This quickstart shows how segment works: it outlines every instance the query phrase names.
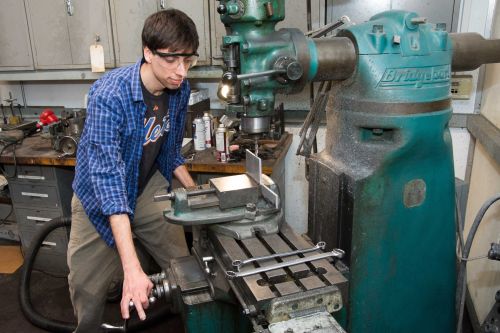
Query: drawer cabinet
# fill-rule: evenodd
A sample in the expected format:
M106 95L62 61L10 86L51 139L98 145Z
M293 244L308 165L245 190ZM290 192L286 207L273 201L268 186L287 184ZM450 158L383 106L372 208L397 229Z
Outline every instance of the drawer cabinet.
M74 174L73 168L41 166L19 166L5 165L7 174L16 176L9 178L9 186L17 220L22 247L25 253L31 245L35 236L45 224L55 218L62 217L69 217L71 213L72 182ZM40 248L33 268L53 274L64 275L68 273L66 258L69 230L65 228L58 228L48 235Z

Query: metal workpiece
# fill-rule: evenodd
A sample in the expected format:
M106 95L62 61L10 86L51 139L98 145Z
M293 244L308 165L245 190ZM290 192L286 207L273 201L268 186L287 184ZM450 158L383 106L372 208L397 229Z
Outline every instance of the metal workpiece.
M250 263L257 262L266 261L277 258L282 258L295 255L307 253L319 250L324 250L326 243L324 242L318 242L315 246L311 248L292 251L288 252L278 253L270 255L258 257L250 258L243 260L233 260L232 265L238 272L244 266Z
M453 55L451 66L453 71L470 71L479 67L483 64L494 63L500 62L500 39L488 40L477 33L451 33L450 36L452 41Z
M311 67L315 66L314 75L311 69L311 81L320 81L343 80L349 78L353 73L356 67L357 61L357 56L355 46L352 40L346 37L334 37L330 38L323 38L313 39L310 43L313 45L309 46L315 49L312 53L317 56L311 58Z
M247 149L246 152L246 159L245 163L246 167L246 174L258 184L260 185L262 182L263 177L262 172L262 160L259 158L257 154L253 154L251 151ZM272 185L273 181L268 178Z
M230 279L243 277L261 273L274 270L281 268L284 268L309 262L329 258L343 258L345 252L339 249L334 249L334 250L312 256L291 260L290 261L263 266L256 268L243 271L226 271L226 276Z
M219 199L221 209L233 208L236 207L243 206L250 202L255 203L258 201L259 195L259 184L255 182L252 178L245 174L238 175L215 178L210 179L210 184L215 190Z

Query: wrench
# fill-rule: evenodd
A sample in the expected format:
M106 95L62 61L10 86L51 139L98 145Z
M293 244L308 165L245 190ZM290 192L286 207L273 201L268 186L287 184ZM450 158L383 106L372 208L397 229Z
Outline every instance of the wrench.
M251 258L243 260L234 260L231 265L239 272L241 268L249 263L268 260L280 257L285 257L312 252L318 250L324 250L326 243L320 240L314 247L306 249L297 250L289 252L280 253L264 256Z
M314 255L312 256L301 258L296 259L285 262L275 264L263 267L261 267L241 272L226 271L226 277L229 279L233 279L239 277L243 277L251 275L257 274L282 268L296 265L317 260L324 259L330 257L342 258L345 253L343 250L337 249L333 249L332 251Z

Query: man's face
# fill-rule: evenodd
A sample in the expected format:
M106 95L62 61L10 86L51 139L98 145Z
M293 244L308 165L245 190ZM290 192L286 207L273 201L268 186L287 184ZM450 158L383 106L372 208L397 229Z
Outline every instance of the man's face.
M198 57L196 53L189 50L173 50L166 49L150 50L145 47L145 54L148 53L149 58L153 74L158 81L165 87L169 89L178 89L187 74L188 70L195 65Z

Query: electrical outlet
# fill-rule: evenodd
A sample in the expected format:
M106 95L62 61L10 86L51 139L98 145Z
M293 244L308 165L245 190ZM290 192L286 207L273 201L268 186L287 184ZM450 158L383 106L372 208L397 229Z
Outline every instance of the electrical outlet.
M472 75L453 75L451 79L451 91L452 99L463 100L467 100L471 98L473 79Z

